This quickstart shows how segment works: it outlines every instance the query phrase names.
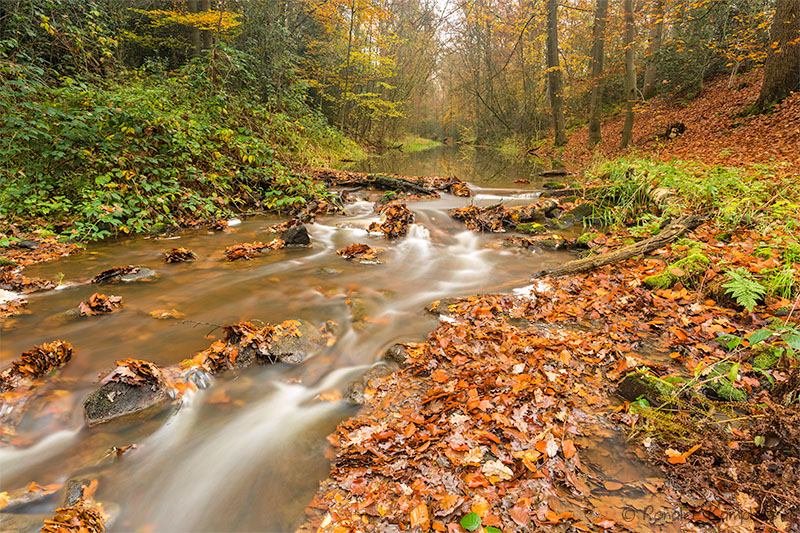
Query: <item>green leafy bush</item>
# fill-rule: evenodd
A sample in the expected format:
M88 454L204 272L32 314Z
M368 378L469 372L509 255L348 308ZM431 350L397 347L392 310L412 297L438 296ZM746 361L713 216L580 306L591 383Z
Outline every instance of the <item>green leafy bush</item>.
M328 126L324 117L309 111L298 117L272 111L248 90L226 87L222 80L245 77L238 55L232 51L225 61L218 59L211 74L208 59L194 61L178 72L154 74L144 69L126 72L109 81L89 83L62 76L56 83L48 80L43 69L0 59L0 217L9 221L46 226L76 240L93 240L119 234L144 232L158 224L175 225L199 219L225 217L243 209L286 209L324 192L310 182L292 174L288 163L323 163L348 153L354 147Z

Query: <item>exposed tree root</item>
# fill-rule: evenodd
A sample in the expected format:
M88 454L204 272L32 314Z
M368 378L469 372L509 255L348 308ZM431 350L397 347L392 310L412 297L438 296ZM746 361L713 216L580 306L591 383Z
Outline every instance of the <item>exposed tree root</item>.
M704 221L703 217L692 215L685 215L672 222L655 236L636 243L608 253L586 258L571 261L561 266L541 271L535 274L534 278L546 276L559 276L581 272L628 259L635 256L651 252L679 238L685 233L697 227Z

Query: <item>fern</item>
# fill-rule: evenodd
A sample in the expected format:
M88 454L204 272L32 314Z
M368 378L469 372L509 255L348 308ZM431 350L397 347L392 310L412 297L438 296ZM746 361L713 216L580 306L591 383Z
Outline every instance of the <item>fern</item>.
M735 270L728 270L726 273L729 281L721 286L726 289L726 294L730 294L738 304L744 307L748 312L753 310L759 300L763 298L767 291L765 287L753 279L751 274L745 268L740 267Z

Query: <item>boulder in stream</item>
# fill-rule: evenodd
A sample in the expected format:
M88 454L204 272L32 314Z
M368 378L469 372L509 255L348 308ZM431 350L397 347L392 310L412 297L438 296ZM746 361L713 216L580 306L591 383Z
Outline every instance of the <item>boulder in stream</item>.
M160 367L151 362L131 359L117 362L117 367L105 377L103 385L88 396L84 403L84 413L88 425L92 426L136 414L152 414L170 400Z
M311 244L310 236L306 227L304 224L301 224L290 227L282 232L280 238L285 242L287 246L307 246Z
M320 331L308 322L300 320L287 320L279 324L269 325L260 328L247 321L224 327L225 339L217 341L194 357L181 363L185 367L200 367L212 375L226 371L244 368L257 364L272 364L280 362L295 364L300 363L315 350L325 345L325 339Z

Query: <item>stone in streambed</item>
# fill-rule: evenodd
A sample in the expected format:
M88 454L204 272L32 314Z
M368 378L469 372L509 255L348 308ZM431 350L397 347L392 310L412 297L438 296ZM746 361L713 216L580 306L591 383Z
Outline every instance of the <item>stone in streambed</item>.
M285 242L287 246L308 246L310 243L310 236L305 225L301 224L289 228L282 232L280 238Z
M70 507L76 505L83 497L83 491L90 486L92 481L89 479L79 479L71 479L66 482L65 489L64 507Z
M170 399L165 387L161 385L154 387L147 385L132 385L125 383L113 381L104 384L88 396L84 403L85 418L88 425L92 426L136 414L147 415L159 411Z
M407 366L406 359L408 354L406 345L397 342L384 353L382 360L375 364L363 375L349 385L345 393L345 399L349 402L358 405L363 405L366 401L365 392L371 380L387 376L394 372Z
M268 351L269 352L268 359L293 364L297 364L303 361L314 351L321 348L325 345L325 339L319 330L309 322L302 320L298 320L295 326L300 335L299 337L292 333L288 332L274 332L272 338Z

